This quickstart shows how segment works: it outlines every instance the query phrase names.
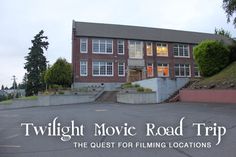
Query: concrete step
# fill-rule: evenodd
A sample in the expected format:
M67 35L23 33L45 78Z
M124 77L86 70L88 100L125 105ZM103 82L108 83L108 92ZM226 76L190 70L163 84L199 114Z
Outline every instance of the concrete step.
M116 96L118 91L104 91L101 95L101 96L96 99L96 102L116 102L117 100Z

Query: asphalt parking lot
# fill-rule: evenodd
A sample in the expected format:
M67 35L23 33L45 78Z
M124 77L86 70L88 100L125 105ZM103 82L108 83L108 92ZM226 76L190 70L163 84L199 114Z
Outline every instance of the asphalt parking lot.
M202 156L213 157L220 157L224 156L231 157L235 157L236 151L236 105L222 104L186 103L156 104L131 105L114 103L92 103L88 104L78 104L47 107L35 107L18 109L0 110L0 157L66 157L64 156L72 157L77 156L89 157L94 156L103 157L112 156L110 157L133 156L141 157L145 156L152 157L156 156L167 157L173 156L178 157L197 157ZM83 128L77 128L77 136L72 136L70 140L68 136L62 137L62 126L72 126L72 120L77 127L83 125ZM171 127L175 130L180 124L180 120L184 117L182 124L183 132L183 136L179 136L175 135L165 136L163 131L164 127ZM158 133L158 127L163 126L157 136L147 136L147 124L153 124L151 128L154 133ZM219 140L218 134L221 132L220 127L226 127L226 135L222 135L219 145L216 145ZM193 127L193 123L204 124L198 132L197 126ZM209 134L205 133L205 126L210 127ZM136 128L130 130L130 134L136 134L133 136L129 135L126 131L132 127ZM25 136L26 132L26 122L28 125L28 132L29 136ZM45 131L45 135L40 135L40 131ZM178 134L181 131L177 129L174 133ZM95 129L96 123L98 125L96 133ZM38 130L39 135L35 135ZM101 135L104 130L104 136ZM43 126L41 130L39 126ZM119 129L123 129L119 133ZM199 132L200 136L196 136ZM104 128L101 127L104 123ZM161 143L165 145L160 146ZM156 128L153 128L155 124Z

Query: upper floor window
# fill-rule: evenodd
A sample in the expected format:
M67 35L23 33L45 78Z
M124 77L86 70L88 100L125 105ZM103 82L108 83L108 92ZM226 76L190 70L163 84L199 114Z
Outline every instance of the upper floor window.
M157 71L158 77L168 77L169 75L169 64L161 63L160 62L157 66Z
M117 43L117 50L118 54L124 54L124 40L118 40Z
M80 76L87 76L87 68L88 70L87 65L87 61L80 61Z
M93 76L113 76L113 62L100 62L96 61L92 63L93 71Z
M119 63L118 64L118 76L125 76L125 63L123 62Z
M177 77L190 77L191 76L190 73L190 65L188 64L175 64L174 69L176 78Z
M140 59L144 58L143 57L143 42L139 41L129 41L129 58Z
M113 45L112 40L108 39L93 39L92 42L93 49L93 53L109 54L112 54L113 52Z
M146 45L146 50L147 56L152 56L153 54L152 43L151 42L147 42Z
M153 77L154 76L153 69L153 63L148 63L147 66L147 77Z
M164 43L158 43L157 42L156 47L157 56L168 56L168 45Z
M87 38L81 38L80 41L80 52L83 53L87 53L87 44L88 46L87 41L88 41Z
M173 48L174 56L177 57L190 57L189 49L189 45L179 44L175 44Z

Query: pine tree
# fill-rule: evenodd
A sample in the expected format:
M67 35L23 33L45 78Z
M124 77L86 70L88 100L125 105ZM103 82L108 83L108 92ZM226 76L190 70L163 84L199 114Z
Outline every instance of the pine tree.
M44 31L42 29L34 38L31 42L32 42L32 47L28 49L31 51L27 54L29 55L25 57L26 61L24 69L25 68L27 71L27 75L26 73L27 78L26 89L26 96L35 95L37 95L39 91L40 91L44 90L45 86L43 82L41 80L41 75L46 69L46 65L47 63L46 58L44 55L44 50L47 50L48 48L49 43L47 41L48 37L43 35Z
M1 87L1 90L4 90L5 89L3 84Z

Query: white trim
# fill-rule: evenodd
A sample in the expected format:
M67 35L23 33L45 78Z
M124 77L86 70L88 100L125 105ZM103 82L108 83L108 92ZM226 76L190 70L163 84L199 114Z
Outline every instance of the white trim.
M153 43L151 42L146 42L146 56L153 56ZM150 44L151 44L151 53L152 54L148 55L147 50L147 45Z
M128 54L130 59L143 59L144 58L144 54L143 51L144 53L143 41L133 40L129 40L128 45ZM141 57L130 57L130 42L134 42L134 49L136 54L137 47L136 49L137 45L137 42L140 42L141 46L141 53L142 53Z
M159 57L169 57L169 51L168 44L166 43L158 43L160 42L156 43L156 56ZM162 46L160 46L162 49L162 47L166 47L167 49L167 55L159 55L157 49L158 45L157 47L158 44ZM167 46L163 46L164 44Z
M86 38L80 38L80 53L87 53L88 51L88 39ZM86 40L86 51L82 51L81 49L82 45L82 40Z
M125 62L118 62L118 76L124 77L125 75ZM122 63L123 65L123 74L121 76L119 73L119 64Z
M117 54L120 55L124 55L125 53L125 41L123 40L117 40ZM122 41L123 43L123 53L119 53L119 44L120 46L119 41Z
M92 53L95 54L113 54L113 40L111 39L105 39L96 38L92 39ZM101 40L104 40L105 42L105 52L100 52ZM98 40L98 52L94 52L94 40ZM111 49L112 51L111 52L107 52L107 46L108 42L106 41L110 40L111 42Z
M190 58L190 45L189 44L185 44L177 43L173 45L173 56L176 58ZM183 54L185 56L182 56L179 55L180 54L179 50L180 52L180 45L187 46L188 48L188 56L186 56L184 54L185 54L184 50L184 46L183 49ZM175 45L179 46L176 48L178 48L178 55L177 55L174 54Z
M165 78L170 76L170 72L169 63L161 63L157 63L157 77L165 77ZM168 71L168 75L164 76L165 75L159 76L158 71L158 65L162 64L161 65L160 67L162 67L162 68L167 66L162 66L165 64L167 65Z
M114 65L112 61L93 61L92 64L92 76L99 77L113 77L114 75ZM101 75L100 73L100 69L101 65L100 67L101 62L102 62L106 63L105 68L106 66L105 71L106 74L105 75ZM107 63L112 63L111 67L112 65L112 74L111 75L107 75ZM94 62L98 62L99 66L99 74L94 74Z
M176 63L174 66L174 71L175 77L191 77L191 65L188 63L184 64L186 63ZM181 71L180 73L180 65L183 64L184 66L184 76L180 75ZM175 69L176 65L178 65L179 73L177 76L175 73ZM189 75L186 75L186 65L189 65Z
M88 62L86 61L81 60L80 63L80 76L84 77L82 76L88 76ZM86 74L82 74L81 71L82 71L81 68L81 63L84 62L86 66Z
M152 63L147 63L146 68L147 69L150 65L147 64L151 64L152 70L152 75L150 76L148 74L148 69L147 72L147 77L155 77L154 76L154 64Z

